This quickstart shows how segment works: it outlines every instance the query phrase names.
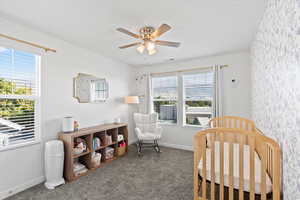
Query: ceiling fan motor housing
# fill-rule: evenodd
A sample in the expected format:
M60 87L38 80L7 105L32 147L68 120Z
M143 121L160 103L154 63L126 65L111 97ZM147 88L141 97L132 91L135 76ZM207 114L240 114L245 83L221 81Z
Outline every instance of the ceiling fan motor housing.
M155 28L153 27L148 26L141 28L139 32L140 32L140 35L141 39L146 40L150 40L151 38L152 40L151 35L155 30Z

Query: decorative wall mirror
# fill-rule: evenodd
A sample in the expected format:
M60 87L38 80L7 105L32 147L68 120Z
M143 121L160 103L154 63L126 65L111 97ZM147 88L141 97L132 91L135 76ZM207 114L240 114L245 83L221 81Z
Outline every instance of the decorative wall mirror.
M74 98L76 98L77 99L79 103L91 103L104 102L108 99L109 93L108 87L108 83L106 79L100 78L87 74L79 73L74 79Z

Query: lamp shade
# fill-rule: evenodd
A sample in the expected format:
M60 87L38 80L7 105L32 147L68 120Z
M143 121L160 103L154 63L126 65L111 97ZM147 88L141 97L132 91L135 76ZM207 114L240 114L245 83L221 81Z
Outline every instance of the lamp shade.
M128 104L139 104L139 97L137 96L126 96L125 99L125 103Z

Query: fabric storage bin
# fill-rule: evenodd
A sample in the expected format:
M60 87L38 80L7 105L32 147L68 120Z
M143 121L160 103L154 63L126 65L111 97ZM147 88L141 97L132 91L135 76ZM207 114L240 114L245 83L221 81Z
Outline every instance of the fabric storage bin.
M117 150L118 156L123 156L125 154L126 150L126 146L121 146L123 147L118 147L118 152Z
M105 159L112 159L114 156L114 148L108 147L106 148L105 149Z

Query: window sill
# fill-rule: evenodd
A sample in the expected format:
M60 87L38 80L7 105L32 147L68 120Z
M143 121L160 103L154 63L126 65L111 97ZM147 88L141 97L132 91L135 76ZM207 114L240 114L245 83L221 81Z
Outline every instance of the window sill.
M181 127L186 128L199 128L203 129L208 128L207 126L203 126L193 125L184 125Z
M158 123L159 126L178 126L178 124L176 123Z
M26 142L18 143L14 144L10 144L6 146L2 147L0 147L0 152L6 151L13 150L24 147L34 145L40 143L40 141L30 141Z

